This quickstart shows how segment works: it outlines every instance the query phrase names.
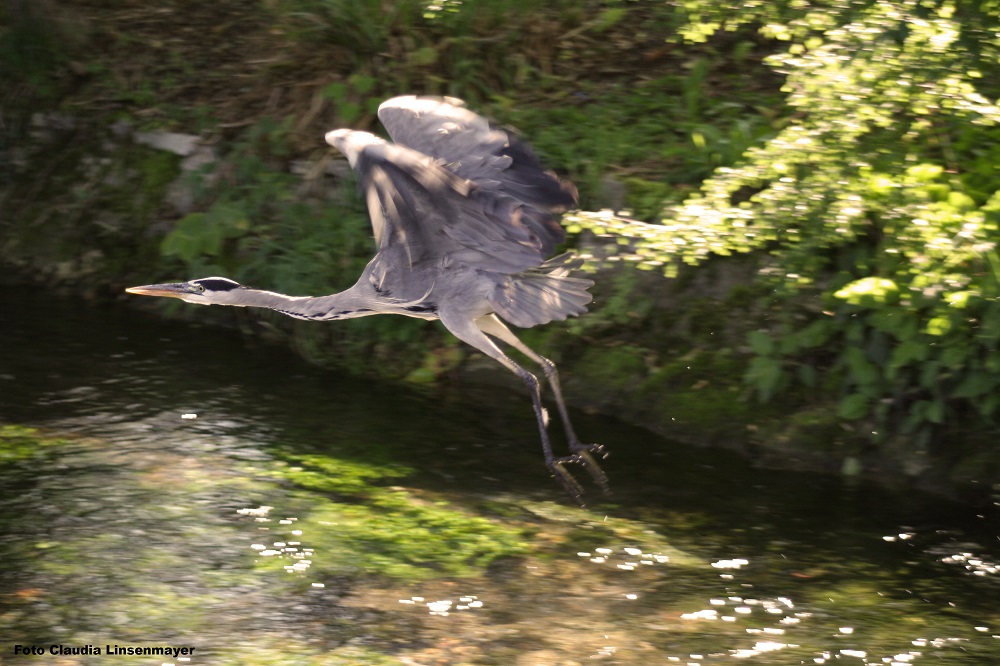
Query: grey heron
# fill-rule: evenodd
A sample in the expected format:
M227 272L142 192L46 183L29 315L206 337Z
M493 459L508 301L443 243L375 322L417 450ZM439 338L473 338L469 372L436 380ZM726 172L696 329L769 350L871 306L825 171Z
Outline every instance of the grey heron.
M456 337L494 359L521 378L530 392L547 468L579 504L583 488L564 467L568 464L580 464L606 492L609 483L593 455L604 456L602 445L581 443L573 428L561 390L556 365L521 343L506 324L527 328L585 313L593 281L570 274L581 262L568 253L550 257L565 235L558 217L578 203L576 188L543 168L534 152L514 135L493 126L456 99L406 96L386 100L377 112L393 143L366 132L341 129L329 132L325 140L345 155L353 168L373 226L377 252L355 285L340 293L316 297L293 296L245 287L227 278L211 277L184 282L130 287L127 293L178 298L189 303L268 308L298 319L324 321L380 314L397 314L430 320L437 319ZM558 457L552 452L538 378L505 353L496 343L504 343L541 367L550 387L568 440L569 455Z

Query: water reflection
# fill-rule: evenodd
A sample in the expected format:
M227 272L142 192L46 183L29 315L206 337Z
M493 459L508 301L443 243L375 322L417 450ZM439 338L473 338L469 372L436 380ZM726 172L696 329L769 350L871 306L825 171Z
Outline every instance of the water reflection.
M992 576L1000 573L1000 564L988 560L970 551L966 551L944 556L939 560L945 564L961 566L970 574L976 576ZM980 551L982 547L976 544L962 543L960 544L952 544L947 548L937 548L937 552L954 550L956 548L973 548ZM934 548L928 552L936 554Z
M449 599L433 601L427 601L424 597L418 596L414 596L407 599L400 599L399 604L410 605L416 604L426 606L430 615L438 615L444 617L448 616L450 612L478 609L483 607L483 603L476 595L460 596L457 603Z
M281 351L246 348L224 332L187 329L113 309L78 308L49 300L44 309L9 297L3 309L12 324L0 327L0 421L31 424L71 438L2 461L0 492L0 633L23 645L192 645L191 664L722 664L1000 664L1000 551L994 513L976 512L915 494L894 495L866 487L844 488L834 479L765 473L726 453L684 449L615 421L576 415L579 427L616 453L607 463L617 494L588 512L566 504L540 464L531 420L519 395L465 383L454 393L416 393L310 369ZM66 655L60 664L107 664L107 657ZM0 660L18 661L5 643Z

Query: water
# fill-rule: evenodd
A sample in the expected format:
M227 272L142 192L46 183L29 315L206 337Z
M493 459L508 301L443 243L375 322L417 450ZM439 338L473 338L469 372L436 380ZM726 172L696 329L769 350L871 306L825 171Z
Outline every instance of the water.
M7 453L0 460L0 659L3 663L294 664L1000 664L1000 543L996 507L965 507L915 493L884 491L820 476L762 471L725 452L685 448L612 419L576 414L577 428L588 440L603 442L615 455L605 463L616 494L581 510L569 504L542 464L527 398L466 380L433 393L310 368L282 350L249 347L235 334L166 322L122 308L76 304L29 290L5 288L0 297L0 423L34 425L55 443L26 445L37 436L6 430ZM107 651L160 646L174 653L139 657L108 656ZM15 656L17 646L42 650L45 656Z

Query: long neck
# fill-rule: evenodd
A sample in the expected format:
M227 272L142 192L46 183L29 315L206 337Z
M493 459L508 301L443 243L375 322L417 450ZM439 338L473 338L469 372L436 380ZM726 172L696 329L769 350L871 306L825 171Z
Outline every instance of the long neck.
M364 316L376 313L359 293L359 289L355 286L343 292L319 297L290 296L274 292L244 288L239 290L232 302L224 303L230 305L268 308L298 319L311 320L333 320Z

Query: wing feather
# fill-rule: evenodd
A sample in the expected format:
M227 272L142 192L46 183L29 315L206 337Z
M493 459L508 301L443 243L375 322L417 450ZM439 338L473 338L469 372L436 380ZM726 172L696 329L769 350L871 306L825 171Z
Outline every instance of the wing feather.
M580 264L580 260L573 260L571 255L564 254L553 258L538 267L499 281L488 299L497 314L506 321L518 327L526 328L554 321L560 321L571 315L583 314L592 297L587 291L594 283L590 279L570 277L569 272Z
M544 169L530 148L508 132L491 127L484 118L464 108L457 100L408 96L391 99L380 107L379 116L395 143L389 143L369 133L338 130L327 134L327 140L347 155L355 172L370 214L379 252L370 265L370 278L376 286L386 284L389 275L424 262L436 262L445 269L459 264L475 271L498 274L487 300L499 316L518 327L530 327L585 312L593 281L569 275L581 263L567 254L545 261L565 236L557 217L577 204L577 190Z
M515 273L541 264L544 260L545 243L523 223L520 211L523 205L510 197L480 190L474 183L459 177L430 158L406 147L383 142L366 144L354 157L359 186L364 193L380 249L401 245L408 249L410 264L449 256L482 270L506 273Z
M529 146L507 131L492 127L486 119L461 106L461 101L448 98L405 96L388 100L380 106L378 116L395 142L432 157L452 172L477 184L481 189L511 197L524 206L523 224L528 225L543 243L543 254L548 256L565 237L557 216L577 205L578 195L572 184L561 180L545 169Z

